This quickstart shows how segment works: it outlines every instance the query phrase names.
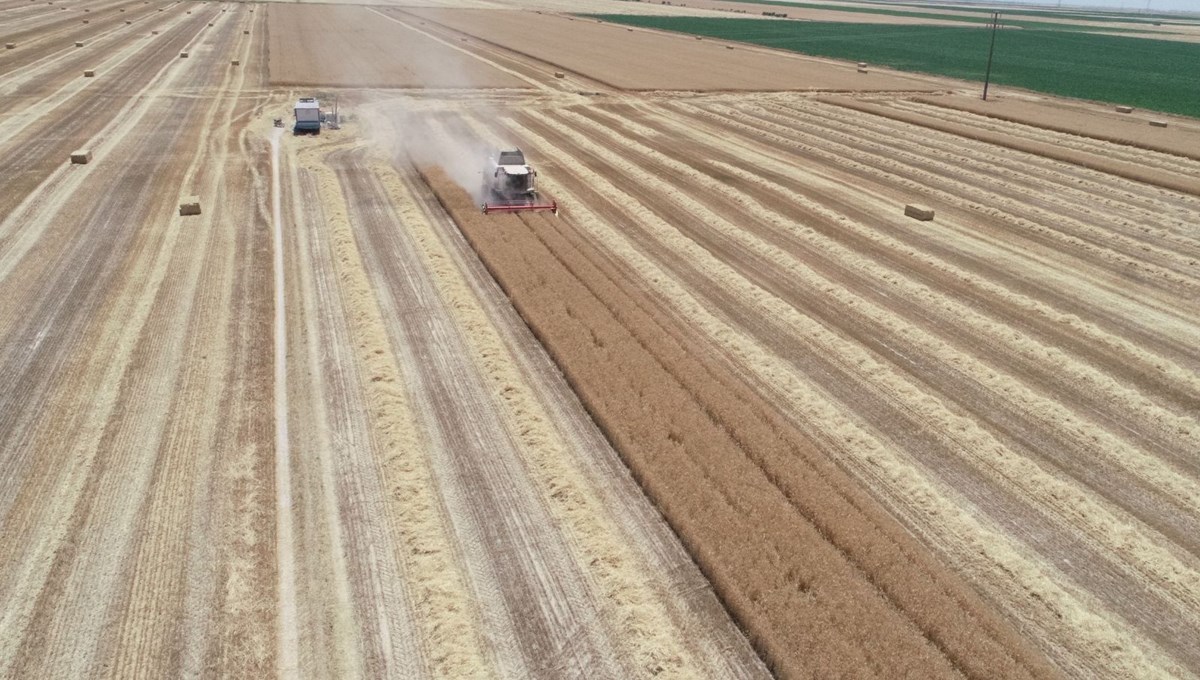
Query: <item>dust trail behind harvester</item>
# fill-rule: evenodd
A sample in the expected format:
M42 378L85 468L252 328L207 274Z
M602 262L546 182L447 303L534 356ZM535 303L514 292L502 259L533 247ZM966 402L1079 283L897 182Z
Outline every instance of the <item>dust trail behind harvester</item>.
M365 133L372 144L392 157L420 165L439 166L480 204L486 199L482 186L482 172L488 158L503 140L483 140L464 127L446 123L445 116L450 115L442 105L431 106L429 102L416 96L397 98L372 109L366 114L369 124ZM487 93L485 83L472 83L472 73L465 71L460 62L438 59L432 52L428 58L407 62L401 66L416 74L426 90L437 90L449 87L463 87L477 93ZM473 113L489 113L491 106L479 98L471 98L469 105Z

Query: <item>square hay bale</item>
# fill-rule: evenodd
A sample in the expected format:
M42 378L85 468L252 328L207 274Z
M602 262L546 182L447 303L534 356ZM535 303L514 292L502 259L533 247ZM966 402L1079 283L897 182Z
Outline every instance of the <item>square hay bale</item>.
M12 50L10 49L15 49L16 46L15 43L9 42L10 43L5 43L5 49Z
M160 31L156 30L152 30L151 33L153 35L158 35Z
M733 50L734 48L734 46L730 45L726 45L726 49L729 50Z
M92 159L92 152L89 150L78 150L71 153L70 160L72 164L88 164Z
M75 48L79 48L84 46L84 43L80 41L76 41L74 44Z
M207 27L213 27L214 25L213 23L209 23L208 22Z
M240 66L240 60L234 59L235 60L231 60L231 65L234 66Z
M861 62L861 61L857 63L857 67L860 68L865 68L868 66L867 62Z
M197 215L201 214L200 200L198 196L184 196L179 203L179 216Z
M82 22L84 24L88 24L90 23L88 19L83 19Z
M554 77L558 79L562 79L565 78L565 73L556 71L555 73L554 71Z
M863 67L859 67L856 69L858 73L860 73L864 74L868 73L868 69Z
M1118 113L1133 113L1133 107L1129 106L1116 106L1115 109Z
M188 52L184 51L179 53L179 58L188 58Z
M250 33L250 31L248 30L244 30L243 33L245 35L249 35Z
M1150 126L1162 128L1166 128L1168 125L1167 121L1161 120L1150 120L1149 123Z
M91 78L95 76L95 71L91 69L89 69L84 71L83 76L86 78Z
M125 23L127 25L131 25L132 23L132 21L130 20L126 20Z
M931 221L934 217L934 211L931 209L926 207L913 204L909 204L905 206L904 214L908 217L910 217L920 221Z

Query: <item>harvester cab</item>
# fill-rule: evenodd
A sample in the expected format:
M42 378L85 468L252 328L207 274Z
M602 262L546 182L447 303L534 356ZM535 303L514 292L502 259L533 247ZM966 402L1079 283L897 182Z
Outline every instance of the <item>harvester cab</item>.
M485 214L496 212L513 212L547 210L557 214L557 206L555 202L545 203L539 201L536 186L537 172L527 162L521 149L500 150L491 156L483 172L483 185L482 190L484 201L482 209Z

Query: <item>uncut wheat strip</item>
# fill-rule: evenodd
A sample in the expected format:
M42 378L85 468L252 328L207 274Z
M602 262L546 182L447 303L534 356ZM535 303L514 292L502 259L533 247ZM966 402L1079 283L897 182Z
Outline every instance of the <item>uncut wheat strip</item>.
M1110 300L1104 310L1121 314L1122 319L1138 319L1157 332L1180 338L1196 337L1196 343L1200 345L1200 336L1195 333L1195 325L1181 316L1187 310L1180 305L1177 295L1168 299L1174 302L1170 310L1148 304L1147 291L1139 289L1137 297L1132 297L1129 285L1112 285L1110 269L1082 262L1086 267L1074 266L1070 278L1057 273L1063 263L1038 249L1023 248L1016 251L1006 242L973 229L967 232L954 231L952 241L943 236L942 244L957 250L968 248L985 253L984 257L1000 259L1022 269L1025 275L1034 280L1052 280L1056 289L1069 290L1080 300L1090 300L1098 293ZM793 148L818 156L835 167L844 167L876 178L886 185L894 185L936 195L951 204L961 203L960 199L953 194L932 189L928 186L908 179L903 171L896 173L880 170L878 162L864 163L845 155L776 134L766 129L769 125L751 125L738 121L736 111L726 115L684 105L681 109L694 118L711 120L717 127L732 128L764 143L775 144L784 149ZM1133 262L1125 261L1117 264L1136 266ZM989 209L977 208L988 215ZM813 138L812 143L821 144L820 140Z
M971 419L959 416L890 367L876 362L866 350L845 342L824 329L825 341L840 348L847 361L870 382L896 395L930 422L942 423L954 433L940 436L957 449L970 452L975 465L1001 484L1075 519L1070 526L1085 527L1092 541L1116 553L1132 553L1131 565L1182 605L1200 606L1200 574L1162 545L1172 545L1165 537L1102 498L1099 502L1067 480L1047 473L1036 463L1015 454ZM821 290L839 299L849 314L860 314L896 337L934 350L946 364L960 366L965 374L1018 402L1029 404L1030 414L1050 413L1047 425L1065 431L1082 447L1097 449L1114 465L1121 466L1124 458L1138 461L1129 467L1153 484L1166 486L1184 507L1200 508L1200 488L1153 457L1115 437L1078 415L1039 395L996 367L979 366L977 359L948 346L938 338L904 322L880 307L844 290L776 248L762 242L638 166L610 153L610 160L623 174L671 198L682 210L767 261L774 263L807 288ZM745 280L740 274L680 233L678 239L664 229L662 240L684 249L694 262L706 262L705 270L719 274L725 288L742 292L745 299L757 301L766 315L789 321L799 337L815 338L824 328L805 318L781 300ZM666 158L641 145L622 138L611 138L607 146L598 145L548 116L530 112L531 117L571 139L577 148L602 156L605 148L620 147L630 155L651 155L672 169L672 177L683 177L710 192L729 193L752 214L786 229L788 219L682 164ZM976 321L974 312L939 299L927 288L911 285L912 298L947 306L951 316ZM997 326L981 328L981 333L1000 333L1009 338L1018 334L1010 328ZM900 286L905 279L895 275L894 282ZM1035 347L1034 354L1050 348Z
M1131 146L1101 139L1072 134L966 111L939 106L917 100L905 99L896 99L888 102L895 108L952 122L969 122L972 126L991 131L1001 132L1036 141L1054 144L1069 148L1181 173L1200 174L1200 161L1159 151Z
M404 387L407 379L391 352L376 353L365 349L389 347L386 326L374 302L374 294L356 245L345 200L335 176L317 153L300 157L307 170L316 177L343 301L348 307L352 336L363 351L355 353L361 375L380 376L384 379L363 385L381 451L375 452L385 487L390 489L387 506L396 519L400 560L414 607L412 617L419 625L422 647L433 675L448 677L492 675L489 649L477 624L479 620L466 571L455 551L456 531L441 502L426 442Z
M750 588L749 597L753 599L754 583L741 580L747 569L736 565L747 558L740 554L740 549L731 547L710 534L699 545L693 544L693 549L702 551L697 557L703 560L703 555L713 553L718 555L715 568L718 589L726 598L726 602L736 610L755 638L756 644L773 663L782 663L795 671L795 664L810 654L816 654L820 664L826 664L843 653L848 655L844 661L833 662L835 667L849 668L855 666L874 669L873 673L884 673L880 658L881 648L875 645L865 658L859 651L852 651L860 645L852 642L856 631L871 628L862 618L865 611L875 611L867 620L876 621L885 614L895 624L905 623L883 635L889 646L899 646L913 652L926 648L919 644L914 650L912 635L928 636L931 630L911 629L913 618L922 619L927 623L939 621L940 615L916 616L913 611L896 609L895 598L884 595L869 595L871 588L864 592L863 587L872 577L861 570L872 568L873 559L869 558L864 561L848 554L854 550L833 544L820 526L813 527L814 518L802 510L796 515L798 507L793 500L778 498L779 488L769 479L772 473L763 471L756 456L750 455L746 461L741 455L730 458L728 463L711 460L707 453L709 446L707 441L691 441L693 434L689 425L681 425L687 432L670 436L663 432L657 433L672 441L667 446L673 449L681 446L680 437L687 441L684 456L702 466L700 470L688 473L704 475L707 484L715 485L707 492L709 504L719 499L727 506L739 525L749 522L753 525L755 512L766 512L766 508L745 507L766 504L777 509L781 518L793 526L812 545L796 554L796 540L790 532L780 536L779 527L772 524L772 528L746 545L745 549L763 552L758 543L765 542L788 556L786 561L794 567L786 570L781 566L774 572L761 573L759 565L752 570L763 583L776 583L781 577L793 582L797 577L793 572L798 571L805 580L815 578L825 587L832 589L824 596L811 601L804 597L804 591L787 582L771 587L778 590L778 598L785 602L796 601L796 606L807 607L811 604L815 607L810 616L820 616L822 622L815 622L807 616L803 622L788 624L787 610L781 610L773 597L770 604L753 600L747 601L748 594L746 588ZM707 411L701 402L702 413L690 412L693 418L699 415L705 430L711 430L712 424L717 426L716 432L728 431L730 436L737 436L737 441L722 440L724 446L732 445L735 452L742 444L742 436L736 434L743 426L731 424L721 425L720 417ZM659 403L666 403L670 399L660 399L655 388L636 388L642 405L638 410L650 408ZM708 516L709 512L692 510L670 515L673 522L686 524ZM815 624L820 632L810 630L799 634L805 642L804 651L799 651L791 644L780 648L780 641L797 634L798 629L811 629ZM883 575L877 574L890 584L894 596L896 590L911 587L923 588L906 579L906 583L898 583L892 570ZM938 592L938 596L949 596L951 602L941 599L937 609L963 611L956 608L962 605L953 600L953 593ZM679 503L686 505L690 501L668 492L664 500L678 509ZM819 637L822 645L836 645L838 651L829 658L830 651L821 646L809 647L807 643ZM908 571L914 564L905 559L900 571L910 573L916 582L926 584L926 580ZM651 414L651 422L656 423L671 419L668 413ZM748 527L735 530L736 539L729 539L741 544ZM927 653L915 655L914 659L924 659L923 663L934 663L937 657L930 658ZM888 546L888 540L881 541L872 529L872 544ZM665 358L654 352L655 361L665 361L673 365L679 359ZM639 450L639 444L622 440L621 446L629 446L631 451ZM807 571L824 563L830 568L821 568L817 574L803 574ZM747 487L736 481L747 472L754 481L746 480ZM831 610L826 602L832 597L841 604ZM844 608L858 601L865 610ZM671 380L670 391L682 387L682 383ZM637 434L639 443L646 437L654 438L653 434ZM622 433L625 423L610 426ZM719 400L723 398L724 392L708 395ZM686 528L679 530L683 536L693 535ZM891 547L880 547L884 550L901 547L892 542ZM759 555L756 565L769 558ZM770 557L774 563L779 563L781 556ZM664 471L660 468L654 477L661 477ZM645 359L640 349L633 353ZM695 359L685 359L684 364L692 363ZM695 397L684 400L691 405ZM634 338L639 345L646 340ZM496 121L488 120L489 125L497 125ZM849 500L841 495L838 502ZM604 345L609 346L611 338L607 338ZM980 634L979 629L973 629L973 634ZM834 627L834 620L842 622ZM826 523L833 518L824 517ZM684 388L685 393L694 388ZM852 646L848 649L844 649L848 643ZM836 633L831 626L841 631ZM949 618L956 618L952 612ZM650 425L653 430L658 425ZM704 436L712 436L712 431ZM802 640L794 640L798 645ZM825 488L818 484L817 489Z
M776 114L762 107L744 107L743 111L804 135L812 135L829 144L861 157L864 147L886 166L902 168L904 175L923 178L928 186L954 188L958 196L971 198L999 213L1010 223L1020 226L1028 226L1054 234L1056 239L1069 243L1086 244L1096 252L1112 253L1111 257L1129 260L1144 270L1155 273L1169 281L1193 288L1200 287L1199 278L1191 272L1194 259L1177 253L1173 250L1105 230L1076 218L1039 207L1029 201L1007 196L987 187L995 184L995 177L983 169L973 170L960 165L950 166L939 158L906 151L892 139L880 134L872 138L860 126L853 135L846 132L843 127L829 124L819 115L801 116L804 120ZM1006 185L1001 187L1028 196L1038 196L1033 190ZM941 168L938 172L921 169L922 164ZM1153 262L1146 259L1142 252L1155 257ZM958 177L972 177L974 182L963 181Z
M628 543L585 477L571 461L572 454L558 429L518 371L513 356L492 325L474 291L454 265L436 233L394 171L387 171L388 163L378 163L380 178L409 233L419 248L439 292L473 350L477 364L494 388L493 396L526 461L526 468L542 493L542 500L563 530L568 533L577 563L590 566L584 571L598 581L594 601L599 603L611 635L640 668L662 668L667 677L693 677L700 671L682 645L683 633L663 613L664 606L657 594L647 586L646 564L627 548Z
M1080 362L1058 349L1032 339L1004 324L1000 324L947 296L918 285L894 271L862 258L832 240L798 226L789 218L745 199L740 193L686 165L674 163L660 154L655 159L669 166L672 176L689 177L695 183L704 185L712 194L723 195L743 206L764 224L769 224L801 241L808 241L829 253L831 261L850 263L891 291L899 285L908 299L928 300L930 310L953 326L961 326L963 319L969 319L981 338L1006 337L1012 349L1035 365L1048 362L1055 374L1065 371L1072 382L1105 395L1118 404L1121 412L1139 414L1139 432L1158 430L1184 450L1200 449L1199 431L1193 418L1174 414L1158 406L1137 391L1128 388L1085 362ZM1133 468L1148 476L1156 484L1179 476L1155 457L1147 465L1145 460L1135 461ZM855 228L860 226L831 211L822 208L793 192L786 192L787 202L812 208L843 228ZM731 173L779 192L784 190L725 163L712 162L724 173ZM1200 488L1183 478L1182 484L1165 484L1169 488L1188 491L1179 497L1194 503ZM984 372L997 392L1012 393L1011 380ZM1058 411L1070 423L1074 418L1052 401L1041 398L1034 401L1050 412ZM1085 420L1075 427L1089 431L1081 433L1090 448L1093 439L1091 426ZM756 158L752 165L766 167L764 160ZM1128 457L1122 456L1112 461L1120 466ZM949 359L955 365L963 364L960 357ZM562 114L576 120L582 119L574 115ZM648 149L638 148L644 155Z
M678 366L680 380L727 423L737 423L738 441L748 458L782 491L795 509L808 516L860 567L870 571L887 566L871 578L905 611L953 659L965 675L1015 674L1055 675L1030 657L1031 651L1009 633L992 611L965 591L966 586L910 539L864 494L865 488L837 468L817 449L720 362L712 362L703 345L695 345L690 332L657 314L659 308L649 293L637 294L636 277L629 277L573 225L543 217L539 239L572 269L601 272L600 288L621 293L597 293L610 301L610 309L626 324L639 317L654 319L647 328L668 339L666 344L690 357ZM894 591L898 577L902 577L910 584ZM960 655L964 651L974 659L964 660Z
M977 177L1002 177L1006 183L1024 193L1042 196L1053 193L1056 205L1070 209L1092 225L1108 224L1115 230L1123 230L1141 242L1152 236L1158 240L1170 240L1180 247L1190 249L1194 259L1200 251L1200 242L1188 236L1189 228L1197 213L1196 209L1184 207L1183 195L1174 203L1150 198L1146 192L1133 193L1130 182L1121 180L1106 184L1095 180L1104 177L1101 173L1047 159L1038 159L1027 154L1005 153L1003 149L935 131L919 130L912 126L897 126L877 116L846 117L857 129L870 131L876 139L889 140L893 146L900 144L924 158L936 157L940 162L973 169ZM811 120L817 124L822 120L819 108L776 105L769 108L783 112L781 120L790 121L796 116L817 113Z
M870 586L821 534L791 510L767 480L739 452L737 446L672 373L680 357L668 350L665 356L644 346L645 337L614 319L611 308L581 286L526 231L515 235L515 245L498 244L484 218L471 215L473 237L511 291L520 307L553 351L569 358L566 367L605 428L629 458L637 476L644 481L700 561L770 663L785 677L804 677L803 668L819 675L838 671L874 675L882 674L885 663L912 673L952 672L950 668ZM604 397L629 392L633 411ZM864 630L876 636L870 648L853 642ZM806 583L814 581L819 597L805 597ZM618 355L624 358L621 373L610 368ZM588 319L604 319L600 326L589 325ZM765 527L756 526L754 518L761 517ZM459 204L456 213L473 209ZM772 596L761 602L754 593Z
M871 240L908 259L947 274L984 292L988 295L1028 314L1046 318L1069 328L1071 333L1118 353L1126 363L1143 366L1147 372L1162 373L1170 382L1200 397L1200 375L1158 354L1148 351L1120 336L1109 333L1095 324L1058 310L1051 305L1018 293L890 236L885 232L859 223L827 207L818 201L776 184L757 174L722 163L714 163L719 167L757 185L775 192L852 232L858 237ZM799 186L811 187L815 192L833 195L845 191L846 184L829 178L815 168L800 166L764 148L756 149L750 164L794 181ZM714 130L704 129L693 120L683 121L676 116L652 114L656 123L681 135L699 136L714 146L736 155L745 153L745 146ZM853 190L865 197L864 204L892 208L893 202L861 185ZM1088 295L1095 304L1109 304L1097 290ZM985 257L995 259L999 254L989 254Z
M716 318L672 277L645 258L618 230L588 208L565 187L547 175L542 184L572 206L573 221L628 266L632 266L681 316L694 320L709 338L757 378L779 386L780 396L795 414L803 417L826 442L839 459L862 477L876 479L875 488L884 490L893 510L903 515L941 518L932 537L953 557L958 568L979 584L1027 630L1036 631L1042 643L1054 648L1061 664L1098 677L1150 677L1156 672L1181 672L1181 667L1148 640L1127 629L1091 595L1074 587L1050 564L1037 558L974 510L969 502L930 478L898 448L885 445L846 415L853 411L829 401L820 389L794 373L787 363L764 350L755 340ZM580 172L580 165L540 136L523 129L527 140L559 159L560 167L574 174ZM1035 597L1044 607L1013 607L1028 597ZM620 201L620 192L600 184L602 191Z

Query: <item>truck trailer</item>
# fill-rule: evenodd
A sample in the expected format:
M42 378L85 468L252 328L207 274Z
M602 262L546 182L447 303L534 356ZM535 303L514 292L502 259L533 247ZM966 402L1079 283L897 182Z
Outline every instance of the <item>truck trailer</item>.
M321 112L319 103L315 97L304 97L299 99L295 106L295 119L294 134L298 135L308 133L319 134L321 129Z

